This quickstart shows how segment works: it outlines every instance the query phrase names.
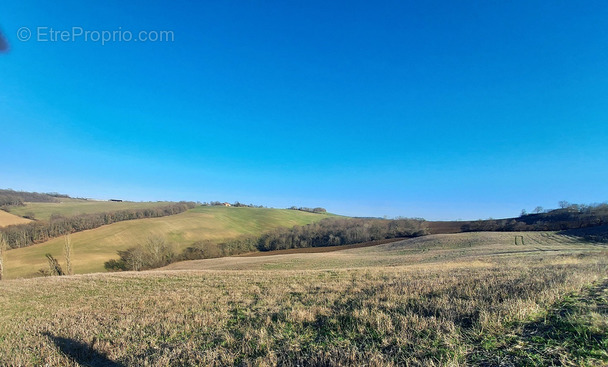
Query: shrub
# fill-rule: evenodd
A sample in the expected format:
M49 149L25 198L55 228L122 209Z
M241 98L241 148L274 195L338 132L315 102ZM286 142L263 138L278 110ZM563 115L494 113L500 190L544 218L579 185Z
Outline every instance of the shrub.
M133 270L137 271L161 267L169 264L175 260L175 254L172 245L166 242L164 238L157 236L150 236L145 242L123 251L118 251L119 259L115 259L105 262L104 266L107 270L114 271Z

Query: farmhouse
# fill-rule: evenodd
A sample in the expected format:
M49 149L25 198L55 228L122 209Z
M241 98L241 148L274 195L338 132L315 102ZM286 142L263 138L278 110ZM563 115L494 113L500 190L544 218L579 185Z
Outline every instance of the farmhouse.
M230 203L226 202L222 203L222 205L226 207L230 207L232 205Z

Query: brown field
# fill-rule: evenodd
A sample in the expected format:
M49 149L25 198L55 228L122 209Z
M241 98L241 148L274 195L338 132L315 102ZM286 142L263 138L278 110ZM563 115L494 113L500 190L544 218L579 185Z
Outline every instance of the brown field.
M9 226L7 225L23 224L28 223L31 221L29 219L23 218L13 214L7 212L2 210L0 210L0 227Z
M549 233L523 233L525 244L515 244L514 234L494 233L438 235L328 253L304 253L259 257L237 257L172 264L171 269L187 268L191 270L167 270L13 280L0 283L0 360L6 366L71 366L80 365L113 366L185 366L364 365L368 366L561 365L606 365L608 336L608 281L608 254L607 247Z
M462 225L471 223L467 221L427 221L426 223L430 234L441 234L460 233Z

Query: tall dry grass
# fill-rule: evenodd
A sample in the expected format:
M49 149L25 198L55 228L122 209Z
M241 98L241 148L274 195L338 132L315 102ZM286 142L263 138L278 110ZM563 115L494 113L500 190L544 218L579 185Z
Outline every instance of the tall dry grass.
M7 247L6 240L3 235L0 234L0 282L3 278L4 274L4 257L5 251Z
M66 264L66 275L73 275L72 263L72 259L73 249L71 242L71 237L69 234L65 236L64 241L64 257Z
M418 267L387 267L333 270L285 271L222 271L125 273L12 281L0 283L0 359L6 365L69 365L99 362L158 366L193 365L216 366L225 365L266 366L275 365L458 366L467 364L467 357L486 337L508 333L510 323L529 319L547 309L567 294L605 276L608 270L608 256L604 253L546 258L539 254L517 259L497 257L493 263L458 262L444 261L440 266Z

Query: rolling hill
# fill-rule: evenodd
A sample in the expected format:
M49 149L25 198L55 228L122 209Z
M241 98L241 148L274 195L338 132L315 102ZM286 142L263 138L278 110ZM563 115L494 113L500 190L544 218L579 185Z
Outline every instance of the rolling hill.
M434 264L443 264L447 261L461 262L465 263L469 261L490 264L498 257L515 259L534 254L550 257L559 257L581 251L586 253L608 250L608 245L584 241L576 237L560 235L555 232L475 232L471 233L445 234L431 235L387 243L375 246L333 251L331 247L319 248L328 252L310 253L308 248L276 251L277 256L269 256L272 252L222 258L186 261L170 264L160 270L267 270L274 269L287 270L356 268L364 267L409 266L419 267Z
M293 210L259 208L213 207L200 206L186 212L166 217L135 220L120 222L85 231L72 234L71 239L74 251L73 266L76 273L104 272L104 262L117 256L117 250L124 250L141 242L153 234L166 238L179 251L196 241L207 240L222 240L236 237L245 234L258 234L273 228L308 224L332 216L331 214L316 214ZM46 268L45 254L49 253L61 260L65 238L61 237L32 246L7 251L5 263L5 276L9 278L34 276L39 269ZM47 213L53 212L47 209Z
M608 253L605 246L554 233L495 233L481 232L428 236L369 247L322 253L213 259L172 265L164 270L95 274L0 281L0 360L9 365L31 366L44 365L64 366L79 365L129 366L134 365L368 365L372 366L561 365L605 365L608 361L608 316L605 311L608 292ZM190 212L174 216L217 214L219 221L231 221L228 209L217 213Z

